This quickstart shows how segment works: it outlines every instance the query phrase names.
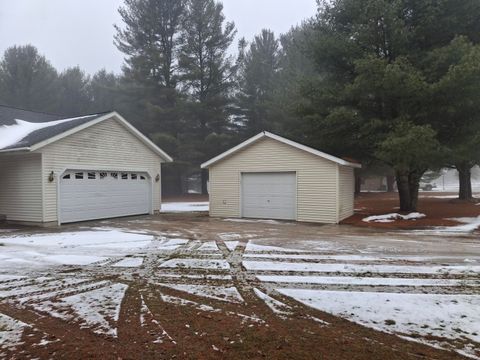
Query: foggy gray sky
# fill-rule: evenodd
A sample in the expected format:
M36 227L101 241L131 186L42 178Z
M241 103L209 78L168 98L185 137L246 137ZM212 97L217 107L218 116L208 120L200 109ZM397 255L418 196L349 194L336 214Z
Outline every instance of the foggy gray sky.
M124 2L120 0L0 0L0 53L12 45L33 44L60 71L68 67L78 65L88 73L93 73L102 68L119 73L124 57L113 44L114 29L112 24L122 24L117 9ZM228 21L234 21L238 31L237 39L244 36L248 41L263 28L270 28L277 34L287 32L290 28L316 13L316 0L223 0L225 14Z

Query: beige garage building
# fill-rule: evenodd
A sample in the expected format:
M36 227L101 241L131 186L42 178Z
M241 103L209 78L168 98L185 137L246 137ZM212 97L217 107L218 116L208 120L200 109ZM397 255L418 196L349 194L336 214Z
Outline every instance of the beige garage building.
M0 216L10 221L32 224L59 224L98 219L154 213L159 211L161 206L161 163L172 161L170 157L143 135L116 112L89 115L66 119L61 116L40 113L0 106Z
M210 215L214 217L249 218L277 219L324 223L337 223L354 214L354 169L362 166L327 154L268 132L263 132L203 164L201 168L209 168Z

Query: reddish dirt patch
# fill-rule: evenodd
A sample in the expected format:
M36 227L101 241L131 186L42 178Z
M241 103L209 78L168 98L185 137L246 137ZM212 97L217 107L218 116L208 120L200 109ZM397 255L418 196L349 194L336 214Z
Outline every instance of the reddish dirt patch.
M434 197L451 196L456 195L453 193L429 193L421 193L419 200L417 211L426 215L424 219L410 220L399 220L389 223L368 222L361 221L366 217L374 215L380 215L399 212L398 210L399 202L397 193L363 193L358 196L355 201L355 215L343 221L342 224L346 224L363 227L371 227L391 229L420 229L435 226L454 226L461 223L448 219L462 217L475 217L480 216L480 206L473 202L462 202L456 199L448 198L438 198Z
M166 203L175 202L202 202L209 201L209 199L208 195L198 194L187 194L189 195L171 196L164 196L162 200L162 202Z

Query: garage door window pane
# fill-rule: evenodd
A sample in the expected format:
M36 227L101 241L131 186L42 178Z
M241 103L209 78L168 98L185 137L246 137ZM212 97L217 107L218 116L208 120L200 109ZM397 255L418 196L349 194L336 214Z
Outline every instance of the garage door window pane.
M63 179L70 179L71 177L71 175L69 174L67 174L63 176Z
M143 176L140 176L141 181L142 180L146 180L145 176L141 175Z
M110 175L112 178L117 180L118 178L118 173L114 172L110 173Z
M96 173L94 172L89 172L88 175L88 179L96 179Z
M75 173L75 179L83 179L84 177L84 173L82 172L77 172L79 173Z
M105 172L101 172L100 175L100 179L105 179L107 177L107 173Z
M122 173L121 177L123 181L124 180L127 180L128 178L128 174L126 173Z
M138 176L138 175L133 173L132 175L131 173L131 179L133 180L137 180Z

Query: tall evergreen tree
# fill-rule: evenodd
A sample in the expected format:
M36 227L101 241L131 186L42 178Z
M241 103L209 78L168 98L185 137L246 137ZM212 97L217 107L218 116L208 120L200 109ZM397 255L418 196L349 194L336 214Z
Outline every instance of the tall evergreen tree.
M120 80L118 76L113 73L108 73L104 68L93 75L89 84L89 91L92 103L90 112L101 112L113 110L121 111L117 108L120 106L119 95L119 84Z
M145 126L148 132L157 132L159 127L175 135L181 130L178 121L178 115L176 111L178 74L177 68L178 64L179 36L185 8L185 0L125 0L125 6L118 10L126 27L116 26L117 33L115 37L116 45L126 56L124 69L125 79L123 83L125 87L124 97L132 96L131 102L143 103L142 107L136 110L144 110L139 116L148 119L149 127ZM141 86L141 98L137 97L138 90Z
M15 46L7 49L0 63L0 102L6 105L39 111L51 112L55 110L56 102L56 88L58 75L57 72L44 56L40 55L35 47L30 45L24 46Z
M179 63L183 88L189 100L187 115L190 121L189 126L191 141L197 144L196 151L190 153L189 157L191 162L197 165L214 155L216 149L205 146L207 138L210 134L220 134L226 131L229 118L228 107L234 79L235 65L232 57L227 53L236 33L234 23L225 22L223 11L223 5L212 0L187 0L187 9L182 31L180 57ZM202 172L202 191L206 194L207 172Z
M360 156L362 160L386 160L395 168L402 211L415 210L418 196L418 183L427 163L436 166L429 151L420 150L433 148L432 132L437 138L441 130L433 119L435 85L436 81L429 78L425 59L436 49L446 46L458 35L464 35L474 42L478 41L480 3L469 1L462 2L451 0L424 2L405 0L336 0L322 3L316 27L315 58L320 79L304 89L310 104L303 107L304 118L310 127L309 133L343 151L341 155ZM394 155L391 149L398 149L394 144L407 143L410 139L408 132L414 130L419 136L416 156L410 158L407 152ZM402 154L411 161L402 161ZM448 117L443 117L442 122L449 122Z
M237 101L238 111L240 115L236 120L241 122L245 136L251 136L263 130L273 130L277 121L275 108L273 105L274 100L275 82L280 63L280 49L279 42L272 31L264 29L261 33L255 37L248 51L242 54L239 78L240 86L237 96Z
M56 108L58 113L68 116L74 116L84 114L89 112L91 107L91 99L89 91L90 77L83 72L79 67L73 67L66 70L59 75L57 88L58 92L58 104Z

